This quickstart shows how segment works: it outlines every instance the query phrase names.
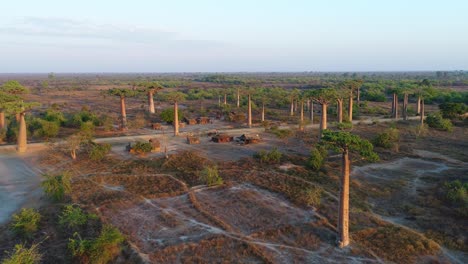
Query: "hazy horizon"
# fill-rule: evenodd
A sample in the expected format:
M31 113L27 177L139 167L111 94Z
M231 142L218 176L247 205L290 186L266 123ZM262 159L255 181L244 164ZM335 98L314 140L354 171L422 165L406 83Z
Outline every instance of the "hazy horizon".
M78 2L17 0L4 3L3 7L5 11L0 18L0 73L234 73L257 72L414 72L468 70L468 36L464 34L468 26L468 2L459 0L439 1L404 1L400 0L384 3L369 0L351 1L337 0L315 3L303 0L281 1L249 1L221 2L212 0L192 1L150 1L144 0L132 3L124 1L93 1L87 0Z

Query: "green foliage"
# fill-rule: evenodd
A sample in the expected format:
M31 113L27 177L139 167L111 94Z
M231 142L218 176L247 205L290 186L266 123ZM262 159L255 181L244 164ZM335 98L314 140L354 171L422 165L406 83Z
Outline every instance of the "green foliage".
M467 207L468 207L468 182L464 183L463 184L460 180L456 180L451 182L446 182L444 185L445 194L446 198L447 199L451 202L457 204L461 204Z
M45 114L44 118L43 119L47 121L57 123L58 125L62 125L66 123L67 119L64 117L63 113L57 110L53 109L48 109Z
M280 129L276 127L272 127L272 128L268 130L268 131L276 136L281 139L285 139L292 136L293 135L293 131L289 129Z
M128 122L128 127L131 128L136 128L134 129L142 128L146 126L147 122L145 118L145 114L141 112L138 112L135 117L130 119Z
M468 107L466 104L462 103L456 103L449 102L438 105L441 112L443 118L446 118L451 119L456 118L468 112Z
M111 261L119 254L121 249L120 246L124 240L123 236L118 229L109 225L105 225L101 231L99 237L92 239L81 239L78 233L74 233L74 238L70 239L69 242L68 247L74 257L80 258L83 262L93 264L105 264Z
M97 161L101 160L110 152L111 148L111 144L105 143L100 143L102 144L96 143L92 143L91 146L91 148L89 152L89 158L92 160Z
M143 142L137 141L132 147L133 150L137 153L148 153L152 151L152 147L151 143L147 142Z
M95 131L95 126L92 121L89 121L81 123L80 128L80 129L79 133L84 137L82 138L88 139L92 139Z
M88 219L96 219L97 217L96 215L92 214L85 214L80 207L72 205L66 205L59 216L59 224L63 226L65 226L69 228L74 229L84 225L87 223Z
M258 159L261 162L259 163L272 164L276 164L280 162L281 160L282 154L277 148L273 148L272 150L268 152L263 150L260 151L255 154L254 153L254 158Z
M167 108L161 112L160 116L162 120L168 123L173 123L174 121L174 109L172 108ZM183 119L184 117L183 113L179 108L178 113L178 117L179 121Z
M305 187L300 190L300 192L296 194L293 198L295 201L308 206L319 206L321 202L321 197L323 190L319 187Z
M32 121L34 122L29 123L29 127L33 130L33 135L37 137L44 138L49 139L47 138L52 138L57 136L59 132L60 128L60 124L56 122L44 120L36 118Z
M428 114L426 118L426 123L429 127L434 128L438 130L451 132L452 130L453 132L453 126L452 122L448 119L444 119L440 113L430 113L432 114Z
M376 146L389 149L393 147L399 140L399 130L396 128L388 128L390 129L386 129L383 133L378 134L372 141L372 143Z
M319 171L322 167L328 154L326 149L320 146L319 146L312 148L310 156L307 162L308 167L315 171Z
M353 126L352 122L346 121L345 122L339 123L337 123L337 129L342 130L342 131L345 130L350 130L354 127Z
M22 244L16 244L14 249L14 253L13 251L8 258L5 259L0 263L5 264L37 264L41 262L42 256L39 252L38 248L38 244L33 244L30 248L26 248L26 246Z
M40 184L44 189L45 194L49 197L56 201L60 201L64 199L65 195L69 194L71 191L71 175L67 172L63 172L62 174L54 175L45 174L42 176L46 179Z
M123 98L128 97L133 97L138 95L140 91L128 89L122 88L113 88L106 91L106 94Z
M25 237L29 237L38 230L38 226L41 219L41 214L32 208L22 208L19 214L14 214L12 218L13 218L11 228L15 234L20 235Z
M80 128L81 127L83 123L90 122L95 125L99 125L100 121L96 114L93 113L86 109L84 109L79 112L75 114L70 118L69 125L76 128Z
M219 174L217 166L206 166L200 173L200 179L204 182L209 186L219 185L223 184L223 180L222 177L219 176Z
M373 150L373 146L368 140L362 139L358 136L350 133L341 131L337 132L328 130L324 130L322 138L320 144L325 147L341 153L347 150L359 153L359 155L371 161L377 161L379 158L377 154Z

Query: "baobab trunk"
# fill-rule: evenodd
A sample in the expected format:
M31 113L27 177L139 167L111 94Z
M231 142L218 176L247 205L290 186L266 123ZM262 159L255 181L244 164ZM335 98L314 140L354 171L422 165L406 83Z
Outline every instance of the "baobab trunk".
M248 125L250 129L252 126L252 113L251 100L251 96L249 93L248 98Z
M323 131L326 129L327 129L327 104L322 104L322 109L320 125L320 129L319 140L321 139Z
M309 119L310 119L312 124L313 124L314 112L313 113L314 109L314 105L312 100L310 100L309 115Z
M221 107L221 97L222 96L218 95L218 107Z
M342 172L340 194L339 216L338 221L338 236L339 234L338 242L338 246L341 248L345 247L349 245L349 177L350 171L349 156L348 149L345 149L342 155Z
M421 99L421 103L420 116L420 123L422 127L424 125L424 121L425 109L424 99Z
M149 112L154 114L155 112L154 102L153 98L153 94L152 92L148 92L147 97L148 95L148 110Z
M120 99L121 107L121 130L126 130L127 128L127 121L126 112L125 97L121 97Z
M294 103L294 112L297 112L298 108L298 100L295 100Z
M290 116L293 116L294 114L294 100L291 100L290 112Z
M227 105L227 94L224 94L224 105Z
M240 91L241 90L237 89L237 108L241 107L240 106Z
M71 156L73 160L76 160L76 151L77 150L73 149L71 151Z
M25 113L20 113L19 116L19 129L17 143L17 151L21 153L26 152L27 148L27 134L25 118Z
M261 120L263 123L265 120L265 105L266 104L262 103L262 107Z
M179 134L179 129L178 112L178 103L176 102L174 102L174 136L178 136Z
M394 112L393 116L396 120L398 117L398 96L395 92L393 95L394 107Z
M407 116L408 100L408 94L404 94L403 107L403 119L406 120L407 120Z
M0 129L4 129L6 128L5 123L5 114L4 112L0 112Z
M301 101L300 112L300 129L301 131L304 130L304 101Z
M348 111L348 117L350 123L353 119L353 95L352 91L349 98Z
M358 87L357 90L357 101L358 109L359 111L360 103L360 87Z
M342 99L338 99L337 102L337 106L338 122L341 123L342 123L343 119L343 101Z
M418 96L417 103L417 114L419 115L421 112L421 98L422 97Z

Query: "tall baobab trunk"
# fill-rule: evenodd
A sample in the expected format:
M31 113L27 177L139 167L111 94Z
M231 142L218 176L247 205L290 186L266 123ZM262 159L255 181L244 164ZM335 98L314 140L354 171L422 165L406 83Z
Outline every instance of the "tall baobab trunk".
M225 92L224 97L224 105L227 105L227 95Z
M127 123L126 110L125 97L120 97L121 109L121 130L126 130L127 128Z
M252 111L251 100L251 96L249 93L248 98L248 125L250 129L252 126Z
M421 103L420 116L420 123L422 127L424 125L424 121L425 109L424 99L421 99Z
M174 136L178 136L179 134L179 128L178 111L178 103L176 100L174 103Z
M221 97L222 96L218 95L218 107L221 107Z
M155 113L155 109L153 96L153 92L149 92L147 93L148 99L148 111L153 114Z
M310 100L309 114L309 118L312 124L313 124L314 114L314 105L313 100Z
M341 123L342 123L343 119L343 99L337 99L337 108L338 122Z
M403 106L403 119L406 120L407 120L407 116L408 102L408 94L405 93L404 95Z
M2 110L2 112L0 112L0 129L4 129L6 128L5 119L5 114Z
M348 110L348 117L350 123L353 119L353 92L351 91L349 99Z
M25 118L25 114L24 112L19 114L19 129L17 143L17 151L21 153L24 152L26 152L27 148L27 134Z
M241 107L240 106L240 91L238 87L237 92L237 108Z
M294 100L294 112L297 112L298 108L298 100Z
M265 120L265 103L262 102L262 106L261 121L264 122Z
M360 87L358 87L357 90L357 104L359 108L360 106Z
M304 101L301 101L300 104L300 130L304 130Z
M320 123L320 128L319 141L322 137L322 134L325 129L327 129L327 104L323 103L322 104L321 118Z
M417 101L417 114L420 115L421 113L421 98L422 97L418 96Z
M294 101L292 98L290 108L290 116L293 116L294 114Z
M348 149L345 149L342 154L342 172L340 194L339 214L338 223L338 231L339 235L338 242L338 246L341 248L346 247L349 243L349 182L350 166Z
M394 108L393 116L396 120L398 117L398 95L395 93L393 93L393 100L394 104L393 102Z
M306 102L305 107L305 111L308 111L310 104L310 99L307 99Z

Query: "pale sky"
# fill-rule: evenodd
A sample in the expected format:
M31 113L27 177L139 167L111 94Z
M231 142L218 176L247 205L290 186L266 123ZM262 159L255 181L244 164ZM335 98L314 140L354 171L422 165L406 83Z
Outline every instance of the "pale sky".
M99 0L66 1L62 0L0 0L0 73L25 72L201 72L260 71L405 71L434 70L468 70L468 0L392 0L329 0L325 1L303 0L185 0Z

